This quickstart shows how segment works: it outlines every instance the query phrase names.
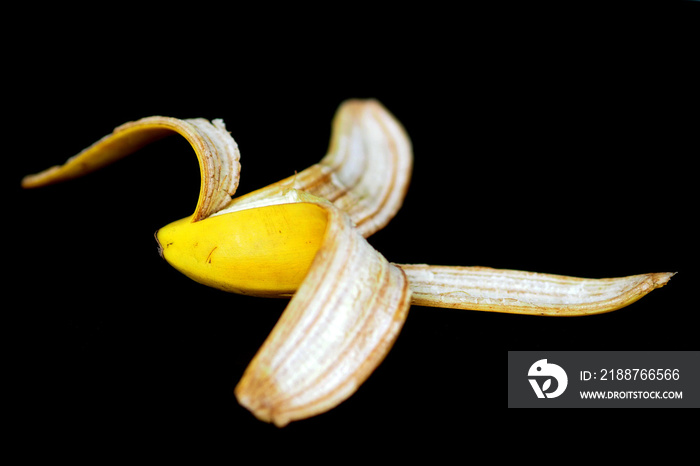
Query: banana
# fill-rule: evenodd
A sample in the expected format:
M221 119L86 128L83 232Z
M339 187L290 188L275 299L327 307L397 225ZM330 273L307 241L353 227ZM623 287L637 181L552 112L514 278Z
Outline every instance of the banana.
M349 100L340 106L333 120L331 140L326 156L318 163L294 175L253 192L234 198L240 174L240 151L221 120L183 119L155 116L124 124L63 164L22 179L24 188L35 188L85 175L133 152L153 141L174 133L185 136L198 157L202 182L195 212L156 231L159 254L176 269L199 283L229 292L255 296L291 298L280 319L252 361L234 391L237 400L261 420L280 426L325 412L350 397L381 362L397 338L412 305L548 316L578 316L609 312L631 304L654 289L664 286L674 273L650 273L610 279L591 279L480 267L463 267L391 263L370 245L365 238L387 225L402 205L410 181L413 159L411 142L401 124L376 100Z

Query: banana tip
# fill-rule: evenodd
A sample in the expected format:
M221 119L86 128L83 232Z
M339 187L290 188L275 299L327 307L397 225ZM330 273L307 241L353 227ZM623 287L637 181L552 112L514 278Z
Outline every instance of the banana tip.
M163 250L163 248L158 238L158 230L154 233L154 237L157 244L157 248L159 256L164 259Z
M665 273L656 273L652 274L652 278L653 282L655 288L660 288L667 284L671 278L679 272L667 272Z
M33 175L26 175L21 181L21 187L25 189L36 187L37 185L35 181L35 176Z

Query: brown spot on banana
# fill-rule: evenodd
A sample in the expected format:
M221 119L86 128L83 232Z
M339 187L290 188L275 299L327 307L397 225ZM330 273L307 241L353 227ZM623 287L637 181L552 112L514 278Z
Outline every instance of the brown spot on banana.
M212 262L212 255L214 252L218 247L219 246L215 246L209 253L206 259L206 262L209 264L213 263Z

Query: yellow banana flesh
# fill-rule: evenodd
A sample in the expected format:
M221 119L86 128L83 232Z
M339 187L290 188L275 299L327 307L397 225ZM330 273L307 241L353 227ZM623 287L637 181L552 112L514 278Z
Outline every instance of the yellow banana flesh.
M401 207L410 178L412 151L410 140L397 120L377 101L347 101L339 107L333 122L331 142L327 155L316 165L278 182L233 200L240 172L238 147L220 120L180 120L164 117L151 117L123 125L61 166L24 178L23 187L33 188L87 174L168 134L179 133L190 142L199 160L202 185L194 214L163 227L155 234L162 257L179 271L200 283L226 291L257 296L292 297L285 311L235 389L236 399L260 419L280 425L327 411L351 395L380 363L398 335L411 304L426 306L537 315L574 316L613 311L629 304L668 282L671 273L646 274L612 279L588 279L479 267L450 267L390 263L363 239L386 225Z
M320 247L327 225L326 214L314 204L298 203L297 204L275 205L246 210L222 216L215 216L193 223L189 217L172 223L160 229L156 235L162 257L176 269L197 282L229 292L265 297L291 297L304 280L313 259Z

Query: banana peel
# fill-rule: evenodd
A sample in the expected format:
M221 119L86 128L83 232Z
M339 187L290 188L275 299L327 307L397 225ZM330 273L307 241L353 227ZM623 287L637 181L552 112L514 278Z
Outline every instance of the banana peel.
M368 243L365 239L388 224L402 205L410 181L413 159L411 142L402 125L376 100L346 100L334 116L329 151L319 163L278 182L239 197L234 197L240 174L240 152L221 120L181 119L155 116L124 124L66 162L21 180L24 188L37 188L88 174L170 134L180 134L191 144L198 158L202 182L195 212L156 231L159 254L172 266L195 281L224 291L255 296L290 298L289 304L235 388L236 399L259 419L280 426L328 411L353 394L385 357L400 332L411 305L545 316L580 316L609 312L626 306L667 283L674 273L650 273L609 279L592 279L483 267L463 267L391 263Z

